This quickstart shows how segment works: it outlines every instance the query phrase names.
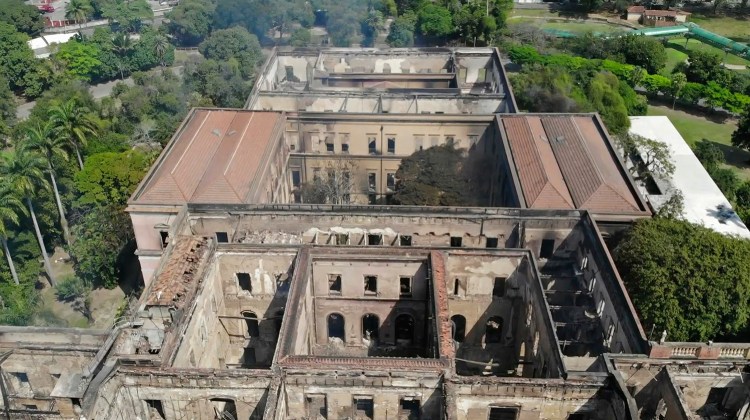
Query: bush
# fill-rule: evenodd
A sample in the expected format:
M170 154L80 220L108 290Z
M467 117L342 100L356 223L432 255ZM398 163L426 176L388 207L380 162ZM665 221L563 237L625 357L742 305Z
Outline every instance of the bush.
M76 299L82 296L86 293L86 287L83 281L75 276L69 276L59 281L56 288L56 295L59 301L68 301Z

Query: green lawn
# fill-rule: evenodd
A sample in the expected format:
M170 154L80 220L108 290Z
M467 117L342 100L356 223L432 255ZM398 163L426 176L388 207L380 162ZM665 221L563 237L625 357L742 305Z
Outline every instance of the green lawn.
M688 58L687 54L682 51L677 50L673 48L666 48L667 57L667 61L664 69L662 69L661 74L668 77L672 72L673 69L680 63L684 62Z
M692 145L704 139L710 140L718 145L724 153L728 166L737 170L741 178L750 180L750 167L747 163L750 159L750 153L731 146L731 135L736 128L736 123L732 121L726 121L722 123L712 121L702 116L694 115L678 110L673 110L664 106L650 106L648 108L648 115L654 115L667 116L687 143Z
M721 16L709 16L697 14L692 14L688 20L697 24L706 29L734 40L740 42L750 43L750 18L746 17L742 18Z
M550 29L567 31L576 33L595 32L609 33L613 32L631 30L626 27L604 23L572 19L568 20L560 18L549 19L551 20L529 17L518 17L508 21L509 25L526 24L530 24L538 27L541 29Z
M710 52L719 55L723 58L725 55L725 51L707 44L703 43L696 39L687 39L687 50L686 47L686 39L682 38L674 38L669 40L668 45L669 45L668 52L671 50L687 55L687 51L701 50ZM744 59L732 54L726 54L726 64L746 65L750 65L750 61ZM750 32L750 27L748 29Z

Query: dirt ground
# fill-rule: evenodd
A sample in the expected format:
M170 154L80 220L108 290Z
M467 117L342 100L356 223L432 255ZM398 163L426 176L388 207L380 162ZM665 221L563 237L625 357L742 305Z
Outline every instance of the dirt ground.
M126 296L122 289L118 287L111 289L96 289L91 292L91 308L94 321L91 323L75 308L71 302L62 302L57 299L55 291L46 280L41 284L45 285L41 291L42 301L34 320L34 325L47 326L89 328L107 328L112 325L118 309L122 304ZM74 274L72 265L68 260L68 256L59 246L51 258L52 271L58 281Z

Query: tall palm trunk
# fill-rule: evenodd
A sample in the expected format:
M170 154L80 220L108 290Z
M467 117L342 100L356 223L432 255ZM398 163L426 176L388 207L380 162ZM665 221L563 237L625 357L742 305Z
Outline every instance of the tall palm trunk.
M5 253L12 276L13 279L16 285L19 285L19 280L10 252L7 242L7 238L1 235L0 240L2 242L3 248L4 253Z
M72 144L74 149L76 153L77 160L79 164L79 168L82 170L84 167L83 161L82 158L78 144L74 141L72 141Z
M65 218L64 209L60 197L52 165L49 163L49 172L52 185L60 217L60 222L63 229L64 236L65 240L68 245L70 244L70 234L66 217Z
M29 208L36 234L42 254L44 263L44 266L49 278L51 286L56 286L56 282L52 273L51 265L49 259L43 240L33 206L33 204L30 197L26 197L27 203Z

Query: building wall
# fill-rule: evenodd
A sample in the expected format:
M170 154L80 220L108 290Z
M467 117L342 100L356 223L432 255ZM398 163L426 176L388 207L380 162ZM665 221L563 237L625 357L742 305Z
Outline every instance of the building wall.
M380 258L360 260L332 260L316 259L312 265L313 293L315 297L315 340L318 345L324 345L328 343L327 319L330 314L335 313L343 315L345 322L346 346L366 346L362 322L363 317L367 314L373 314L379 317L378 345L396 346L395 318L402 314L411 315L414 320L414 338L413 348L425 345L427 302L427 269L425 261L384 261ZM400 280L402 276L412 278L412 294L410 298L400 296ZM329 290L329 277L341 275L341 295L331 294ZM366 292L364 286L364 276L377 276L377 291L374 295Z
M422 419L437 419L442 418L444 400L440 390L440 381L436 374L422 373L393 372L389 375L378 375L374 373L355 377L340 376L336 378L329 374L324 378L314 378L298 374L288 374L285 380L287 419L297 419L316 418L308 416L307 398L313 396L325 396L327 408L326 412L328 420L342 420L353 417L353 398L358 397L372 398L374 408L374 419L399 418L400 400L405 398L419 400Z

